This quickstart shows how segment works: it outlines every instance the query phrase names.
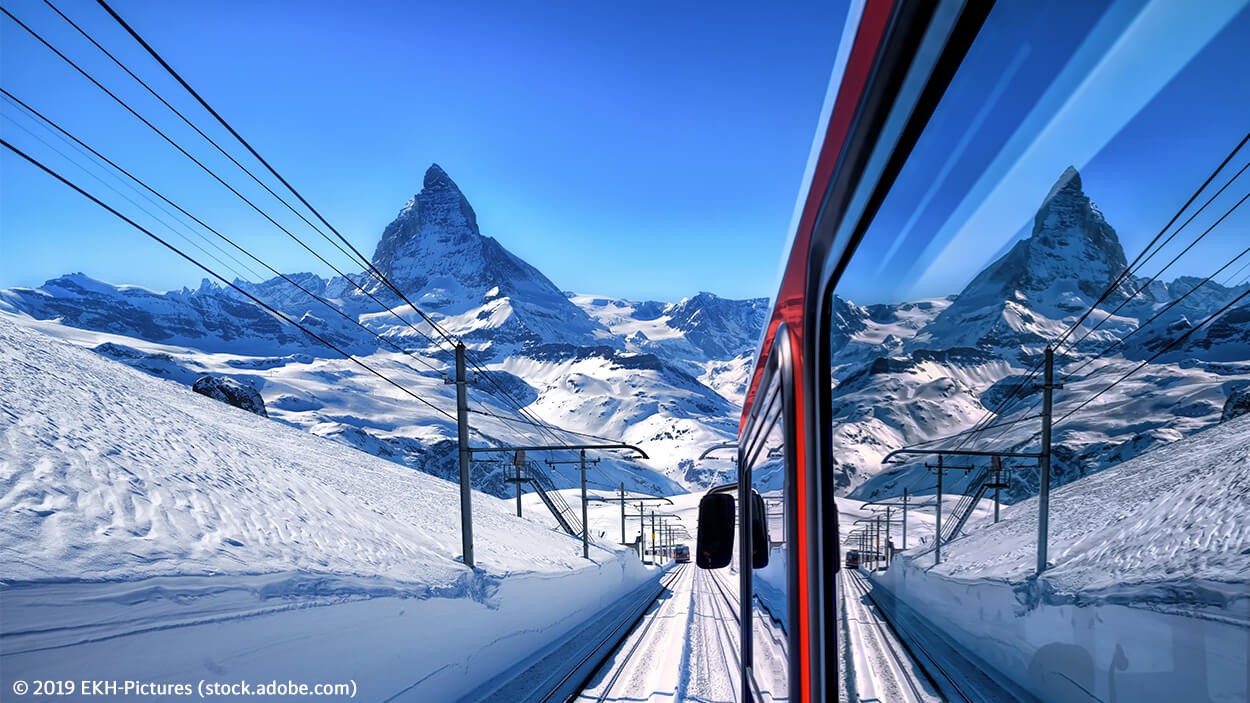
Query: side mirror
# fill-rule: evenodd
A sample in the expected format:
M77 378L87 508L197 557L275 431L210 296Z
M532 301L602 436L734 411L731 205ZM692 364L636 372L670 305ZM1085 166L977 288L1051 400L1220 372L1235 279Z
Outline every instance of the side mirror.
M723 568L731 562L734 540L736 506L734 497L726 493L707 494L700 500L698 518L696 548L696 563L699 568L706 569Z
M765 502L761 495L753 489L751 493L750 504L751 539L752 555L752 568L759 569L767 566L771 549L770 536L768 531L767 510Z

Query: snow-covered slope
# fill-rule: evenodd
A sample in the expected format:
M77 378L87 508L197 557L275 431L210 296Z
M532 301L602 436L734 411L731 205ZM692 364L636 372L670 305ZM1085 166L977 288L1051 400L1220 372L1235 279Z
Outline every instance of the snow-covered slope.
M459 491L456 485L236 408L0 317L0 624L0 677L7 693L19 681L131 680L162 686L149 695L118 689L119 700L169 699L178 696L170 686L294 684L349 686L339 699L386 700L457 700L482 683L482 672L505 671L557 641L653 577L631 553L596 537L589 561L581 557L582 542L550 527L541 515L514 516L510 504L483 493L473 494L475 569L469 570L460 560Z
M157 576L308 571L405 582L448 584L461 579L458 489L453 484L233 407L33 331L0 316L0 386L4 400L0 418L0 455L5 487L0 503L0 557L6 582L63 579L115 580ZM567 537L510 515L506 503L486 494L476 494L474 522L480 543L477 565L489 573L579 567L580 547Z
M477 440L506 444L551 442L551 436L517 420L512 400L567 429L644 442L653 460L641 463L607 457L590 478L592 484L667 495L704 480L692 461L706 444L732 438L753 345L765 313L765 300L733 301L703 293L676 303L625 303L633 327L602 313L593 296L567 296L542 274L479 231L473 209L451 178L435 164L427 171L422 188L383 232L372 263L445 329L463 341L513 398L506 398L493 384L479 383L470 390L471 424ZM435 409L391 393L386 383L278 320L233 291L205 281L199 288L159 293L131 286L116 286L73 273L36 288L0 290L0 306L22 324L87 347L147 372L187 384L206 373L230 376L257 388L274 418L429 473L450 478L454 470L455 423ZM299 286L327 300L328 308L281 278L239 285L448 412L454 410L454 395L440 375L451 367L450 355L426 322L368 272L328 280L306 273L289 275ZM498 496L509 494L502 465L482 461L474 468L474 486ZM404 349L407 357L350 322L355 320ZM404 319L382 309L363 290L392 306ZM556 485L576 485L566 476L555 474Z
M865 498L933 490L933 477L922 465L884 471L880 461L890 450L962 431L1005 400L1029 371L1040 362L1045 344L1067 329L1127 265L1123 250L1108 220L1081 188L1079 174L1069 168L1046 195L1036 215L1032 232L950 298L864 306L839 299L834 322L834 453L841 487ZM1078 414L1056 425L1054 480L1062 484L1218 423L1227 398L1250 382L1250 304L1234 308ZM1056 368L1065 386L1055 396L1057 418L1134 367L1175 337L1246 291L1247 285L1228 287L1187 277L1166 284L1134 275L1071 336L1076 342L1056 357ZM998 421L1021 422L981 435L977 445L1013 449L1036 448L1039 421L1023 419L1038 412L1039 395L1029 382ZM1036 472L1018 472L1012 476L1011 500L1019 500L1036 492ZM1141 329L1103 359L1091 359L1126 334ZM1128 289L1142 292L1124 305ZM947 490L961 490L958 477Z
M1050 560L1055 566L1047 571L1033 596L1061 602L1102 600L1139 603L1166 602L1213 606L1242 601L1242 610L1250 605L1250 458L1250 416L1242 416L1154 450L1057 489L1050 496ZM982 578L1024 583L1035 567L1038 500L1032 498L1003 509L999 524L981 524L943 548L943 562L934 571L957 578Z
M939 626L944 634L1047 703L1077 700L1129 700L1147 703L1186 700L1235 701L1246 700L1250 610L1250 416L1243 415L1054 490L1050 502L1048 569L1036 575L1038 504L1036 497L1003 509L999 524L978 516L962 536L942 546L942 563L934 565L934 553L915 548L898 556L887 571L872 573L872 579Z

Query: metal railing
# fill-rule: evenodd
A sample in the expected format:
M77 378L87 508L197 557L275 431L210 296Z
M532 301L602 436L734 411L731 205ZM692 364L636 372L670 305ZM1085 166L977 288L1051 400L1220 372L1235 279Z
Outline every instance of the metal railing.
M582 534L582 525L576 514L556 488L550 477L546 473L545 469L537 462L531 461L527 463L528 474L525 478L534 486L540 498L556 519L561 528L573 536L580 538Z
M967 485L964 494L960 498L951 514L950 519L943 527L941 538L943 542L948 542L956 537L974 511L986 489L991 473L989 469L982 469L974 475Z

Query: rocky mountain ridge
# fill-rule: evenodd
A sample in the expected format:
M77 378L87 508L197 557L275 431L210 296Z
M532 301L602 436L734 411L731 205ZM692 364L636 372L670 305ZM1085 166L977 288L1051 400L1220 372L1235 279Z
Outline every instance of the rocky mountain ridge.
M742 394L769 306L767 299L728 300L704 291L675 303L564 293L543 274L480 231L473 208L446 172L434 164L418 192L383 233L372 261L446 330L463 340L511 398L482 383L470 392L475 441L550 440L512 412L512 401L564 429L616 437L647 446L655 460L643 466L608 460L591 484L661 493L702 487L725 478L730 463L693 461L707 445L735 437ZM453 477L455 426L441 410L455 407L441 374L451 365L448 351L383 311L347 281L303 272L290 277L422 361L414 364L279 278L240 285L429 399L434 410L397 397L375 378L282 323L231 290L206 282L197 288L159 293L132 286L113 286L77 273L36 288L0 291L0 308L127 365L188 385L204 374L230 375L258 390L274 418L435 475ZM1079 174L1069 168L1041 202L1031 232L953 296L891 304L860 305L837 297L833 319L833 432L837 478L841 491L871 498L931 487L932 477L919 468L885 469L879 460L894 448L959 432L1003 400L1041 356L1042 348L1088 306L1127 264L1112 224L1083 191ZM1061 483L1216 423L1231 397L1250 384L1250 306L1236 307L1103 400L1106 408L1057 428L1056 475ZM1181 277L1169 282L1133 278L1123 288L1143 290L1099 328L1059 355L1060 370L1075 368L1180 297L1189 295L1111 355L1082 367L1057 399L1060 410L1093 392L1246 289L1207 284L1190 294L1200 279ZM373 277L362 272L353 279L427 333L428 326ZM474 485L502 496L509 491L503 465L483 463L475 469ZM989 438L996 446L1027 447L1035 428L1023 421ZM1035 479L1023 471L1013 479L1013 499L1035 491ZM1003 422L1034 412L1031 388ZM1125 301L1119 293L1101 307L1107 312ZM556 476L558 485L574 485L573 476Z

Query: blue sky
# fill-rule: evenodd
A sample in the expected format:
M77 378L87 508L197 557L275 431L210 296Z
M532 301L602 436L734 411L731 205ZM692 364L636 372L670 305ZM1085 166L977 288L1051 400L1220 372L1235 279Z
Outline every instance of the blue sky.
M715 4L639 2L627 3L223 2L200 4L117 0L113 5L359 248L370 255L384 226L417 190L426 166L438 161L459 184L476 209L481 228L567 289L636 298L675 299L705 289L730 297L770 296L844 18L845 3ZM280 270L330 273L5 18L2 24L2 85L228 234L235 235ZM0 160L0 286L33 285L78 270L105 280L163 289L196 284L203 275L78 196L6 153ZM225 163L38 0L15 0L4 5L215 168ZM93 2L53 1L214 136L224 136ZM70 153L5 102L0 130L9 139L129 213L135 208L23 129ZM296 220L270 200L264 206L295 231ZM230 180L250 195L261 192L238 173Z
M953 294L1031 228L1033 215L1067 165L1079 168L1084 189L1116 230L1131 262L1250 129L1250 84L1244 77L1250 61L1250 11L1245 0L1212 0L1202 3L1091 0L1083 3L997 3L876 219L838 289L841 295L860 302L883 302ZM1160 277L1167 282L1182 274L1206 276L1250 243L1250 208L1241 207ZM1139 272L1151 276L1250 190L1249 172L1234 183ZM1250 160L1249 147L1242 149L1199 202Z

